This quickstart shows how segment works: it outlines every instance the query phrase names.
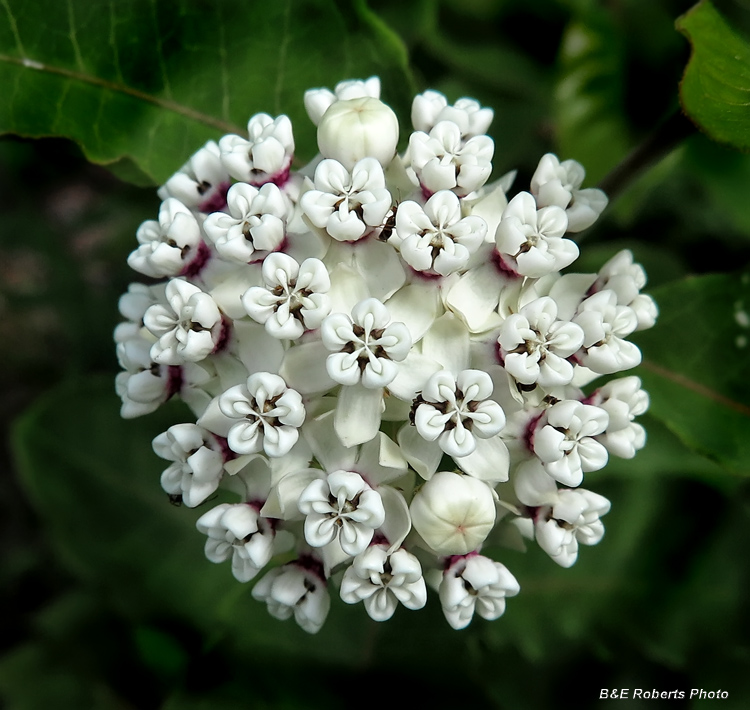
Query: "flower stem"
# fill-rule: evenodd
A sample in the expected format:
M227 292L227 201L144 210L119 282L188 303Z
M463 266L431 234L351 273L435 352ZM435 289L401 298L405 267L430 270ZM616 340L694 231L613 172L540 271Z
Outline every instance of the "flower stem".
M618 165L601 180L598 186L613 200L629 187L646 169L657 163L697 130L694 124L678 109L672 114L649 136L638 146Z

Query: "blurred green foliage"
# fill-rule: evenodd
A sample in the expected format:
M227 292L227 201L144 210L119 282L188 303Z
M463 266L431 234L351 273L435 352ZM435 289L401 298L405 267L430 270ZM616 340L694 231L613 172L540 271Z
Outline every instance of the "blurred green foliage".
M750 368L743 313L750 308L750 157L696 134L649 171L637 177L593 229L581 236L582 256L575 269L593 271L624 246L645 266L662 313L656 328L638 336L646 364L638 370L652 396L647 447L632 461L613 460L592 486L613 501L605 539L569 570L560 569L537 550L499 552L523 588L498 622L475 620L466 632L450 631L434 598L421 613L398 612L394 623L375 625L360 609L337 603L318 637L272 619L224 567L207 564L194 524L201 511L172 508L158 485L161 466L147 443L180 415L172 406L141 420L122 422L112 384L116 367L111 340L118 296L131 278L125 262L137 225L157 212L156 194L121 183L84 162L72 143L0 141L0 381L5 422L48 389L16 422L13 439L18 478L0 478L0 518L5 563L0 570L0 598L7 612L0 623L0 697L9 709L171 710L399 706L531 708L597 706L599 688L724 689L731 695L721 706L743 708L750 693L750 620L748 547L750 543ZM678 88L691 48L673 24L693 4L688 0L536 0L302 1L281 3L169 0L98 3L7 0L0 10L0 130L24 136L62 136L76 141L84 155L138 184L159 182L176 170L197 147L260 110L292 116L301 157L314 153L314 130L304 118L302 91L353 77L382 76L385 96L405 121L414 87L441 89L451 100L468 95L495 109L496 175L518 168L517 189L523 189L544 151L582 160L595 183L679 107ZM682 86L682 103L709 136L743 147L750 132L747 108L716 107L712 68L732 41L747 46L736 0L730 12L733 40L712 4L703 2L678 25L692 40L694 57ZM747 93L748 61L737 60L720 75ZM23 64L24 56L55 71Z
M680 92L684 109L703 130L714 139L726 142L743 149L750 149L750 134L747 129L748 113L747 95L750 90L750 40L735 30L710 2L705 0L699 3L678 21L677 26L690 40L693 51L682 82Z

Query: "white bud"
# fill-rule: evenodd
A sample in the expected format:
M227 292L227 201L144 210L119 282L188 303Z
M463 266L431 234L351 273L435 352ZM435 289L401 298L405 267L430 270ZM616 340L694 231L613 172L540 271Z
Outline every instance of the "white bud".
M410 507L413 526L429 546L437 553L443 555L462 555L477 549L485 539L495 524L496 512L492 491L486 483L471 477L445 471L436 473L415 495Z
M366 157L373 157L384 166L390 163L395 155L399 132L398 120L394 112L386 105L379 100L371 97L363 97L342 101L337 101L330 106L321 119L317 133L319 149L325 157L334 159L343 164L349 171L360 160Z

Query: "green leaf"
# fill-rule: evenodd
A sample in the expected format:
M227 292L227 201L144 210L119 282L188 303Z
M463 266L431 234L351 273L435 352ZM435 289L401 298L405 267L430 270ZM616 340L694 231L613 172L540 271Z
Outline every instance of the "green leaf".
M689 40L692 46L692 54L685 71L680 90L683 109L692 120L714 140L729 143L741 149L750 149L750 43L730 27L711 2L702 0L687 13L678 19L676 26Z
M660 316L655 327L634 337L644 353L644 362L639 373L651 397L650 413L661 420L688 446L735 472L750 476L750 273L733 275L714 275L692 278L655 289L651 292L660 308Z
M705 483L731 496L743 479L729 473L715 462L692 451L658 419L648 413L637 419L647 432L646 446L636 454L635 459L622 459L611 455L608 464L597 476L597 480L622 479L645 479L691 478Z
M162 182L208 139L216 139L224 133L244 133L248 118L256 112L285 113L292 119L299 153L309 159L315 152L315 129L304 112L303 91L316 86L331 86L342 79L382 75L385 97L400 111L407 110L412 87L404 49L397 37L359 0L350 6L329 0L295 0L197 3L186 0L123 0L106 4L81 1L28 3L23 0L2 0L0 7L0 130L30 137L65 136L79 143L90 161L106 164L119 162L122 174L135 174L141 184L144 174L153 182Z

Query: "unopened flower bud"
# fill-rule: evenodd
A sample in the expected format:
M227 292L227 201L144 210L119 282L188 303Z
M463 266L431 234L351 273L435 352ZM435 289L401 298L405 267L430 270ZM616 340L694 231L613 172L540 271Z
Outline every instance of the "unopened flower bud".
M360 160L366 157L373 157L384 166L388 165L395 155L399 132L398 120L392 109L377 99L370 97L363 97L347 100L337 101L330 106L321 119L317 134L319 148L324 157L334 159L341 163L349 170Z
M437 553L443 555L462 555L477 549L485 539L494 526L496 514L492 491L487 484L477 479L451 472L437 472L415 496L410 507L413 526L429 546Z

